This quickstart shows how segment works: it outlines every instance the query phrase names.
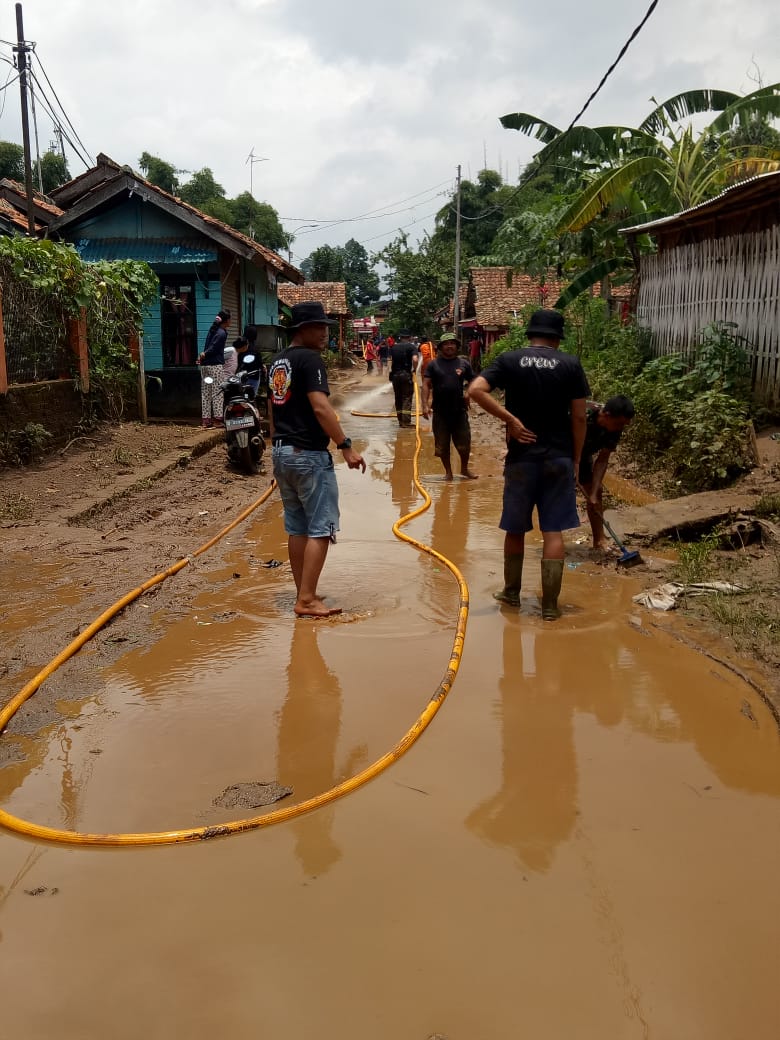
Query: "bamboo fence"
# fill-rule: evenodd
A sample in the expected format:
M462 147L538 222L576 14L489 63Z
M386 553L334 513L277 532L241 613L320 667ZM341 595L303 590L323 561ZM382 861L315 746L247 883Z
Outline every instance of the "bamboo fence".
M674 247L642 258L637 317L639 324L651 330L657 353L691 352L703 328L715 321L732 322L738 327L734 331L747 340L755 395L760 399L775 402L780 399L780 223L762 231L737 234Z

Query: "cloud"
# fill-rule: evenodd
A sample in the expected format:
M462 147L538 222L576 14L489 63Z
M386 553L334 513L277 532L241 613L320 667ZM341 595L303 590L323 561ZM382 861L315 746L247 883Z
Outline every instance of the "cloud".
M500 129L499 115L519 110L532 112L565 127L614 59L643 12L616 0L601 0L597 7L561 0L555 9L490 0L477 4L463 0L397 0L391 5L365 0L224 0L217 9L183 0L136 0L132 5L70 0L26 0L25 26L72 121L93 155L100 150L133 165L145 149L189 171L209 166L231 196L249 188L248 151L271 159L254 167L254 194L271 202L283 216L307 218L349 217L418 195L402 213L353 222L299 237L293 250L303 256L321 242L341 243L351 236L380 249L399 226L409 224L412 238L432 224L430 216L444 201L434 193L454 178L457 163L474 177L485 159L514 180L537 146L522 135ZM752 90L748 71L755 56L766 83L780 79L772 42L780 38L780 13L774 1L754 0L736 7L730 0L680 0L675 6L661 4L585 117L593 123L639 122L651 107L650 95L660 99L699 86ZM18 94L15 83L6 94L0 137L20 141ZM12 6L3 10L0 37L15 37ZM45 148L51 137L51 122L39 109L39 136ZM82 169L71 156L72 173Z

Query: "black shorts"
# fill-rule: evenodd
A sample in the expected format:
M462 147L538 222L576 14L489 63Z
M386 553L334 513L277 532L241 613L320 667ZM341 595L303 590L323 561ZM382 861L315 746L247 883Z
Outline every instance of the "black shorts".
M504 473L505 479L502 516L499 525L500 529L513 534L520 534L532 530L532 509L537 508L540 530L544 532L555 532L577 528L580 522L577 508L572 458L547 453L539 455L530 455L506 464Z
M434 437L435 455L440 458L449 456L451 442L460 455L470 451L471 445L471 437L470 426L466 409L461 409L456 412L433 412L432 421L432 432Z
M593 479L593 457L589 455L583 455L581 459L578 474L579 483L584 486L591 484Z

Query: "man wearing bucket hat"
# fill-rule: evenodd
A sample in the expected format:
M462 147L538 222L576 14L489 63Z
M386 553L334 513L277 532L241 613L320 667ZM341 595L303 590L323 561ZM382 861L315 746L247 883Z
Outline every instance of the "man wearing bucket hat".
M423 376L423 415L427 419L433 411L432 429L436 456L441 459L447 480L453 480L451 461L451 444L455 447L461 461L461 473L464 478L475 479L476 475L469 470L471 443L471 434L468 416L468 401L464 396L464 391L474 378L474 373L469 362L457 354L460 343L456 334L446 333L439 338L437 356L428 365Z
M469 395L481 408L505 422L508 448L506 461L503 510L499 526L504 532L504 588L494 595L500 602L519 607L526 532L532 529L532 511L536 507L543 539L542 570L542 618L553 621L559 617L558 599L561 587L565 552L562 531L579 526L574 479L580 463L586 428L586 402L590 390L579 359L558 350L564 332L564 317L554 310L540 309L533 313L526 331L530 344L525 348L502 353L470 386ZM505 390L505 407L490 395L494 389Z
M341 613L341 608L327 607L318 594L317 587L330 545L339 529L338 489L332 457L328 449L331 439L335 442L349 468L366 470L365 460L353 448L328 400L329 392L327 373L321 354L328 344L328 327L336 323L329 320L321 303L311 302L293 305L290 346L274 358L269 371L269 417L274 475L282 498L290 561L297 592L294 610L297 616L322 618Z

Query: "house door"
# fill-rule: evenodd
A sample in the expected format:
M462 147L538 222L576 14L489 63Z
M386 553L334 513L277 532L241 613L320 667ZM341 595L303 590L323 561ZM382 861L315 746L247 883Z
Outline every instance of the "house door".
M163 276L161 280L162 334L162 344L163 364L165 368L194 365L198 355L195 287L193 282L172 276Z

